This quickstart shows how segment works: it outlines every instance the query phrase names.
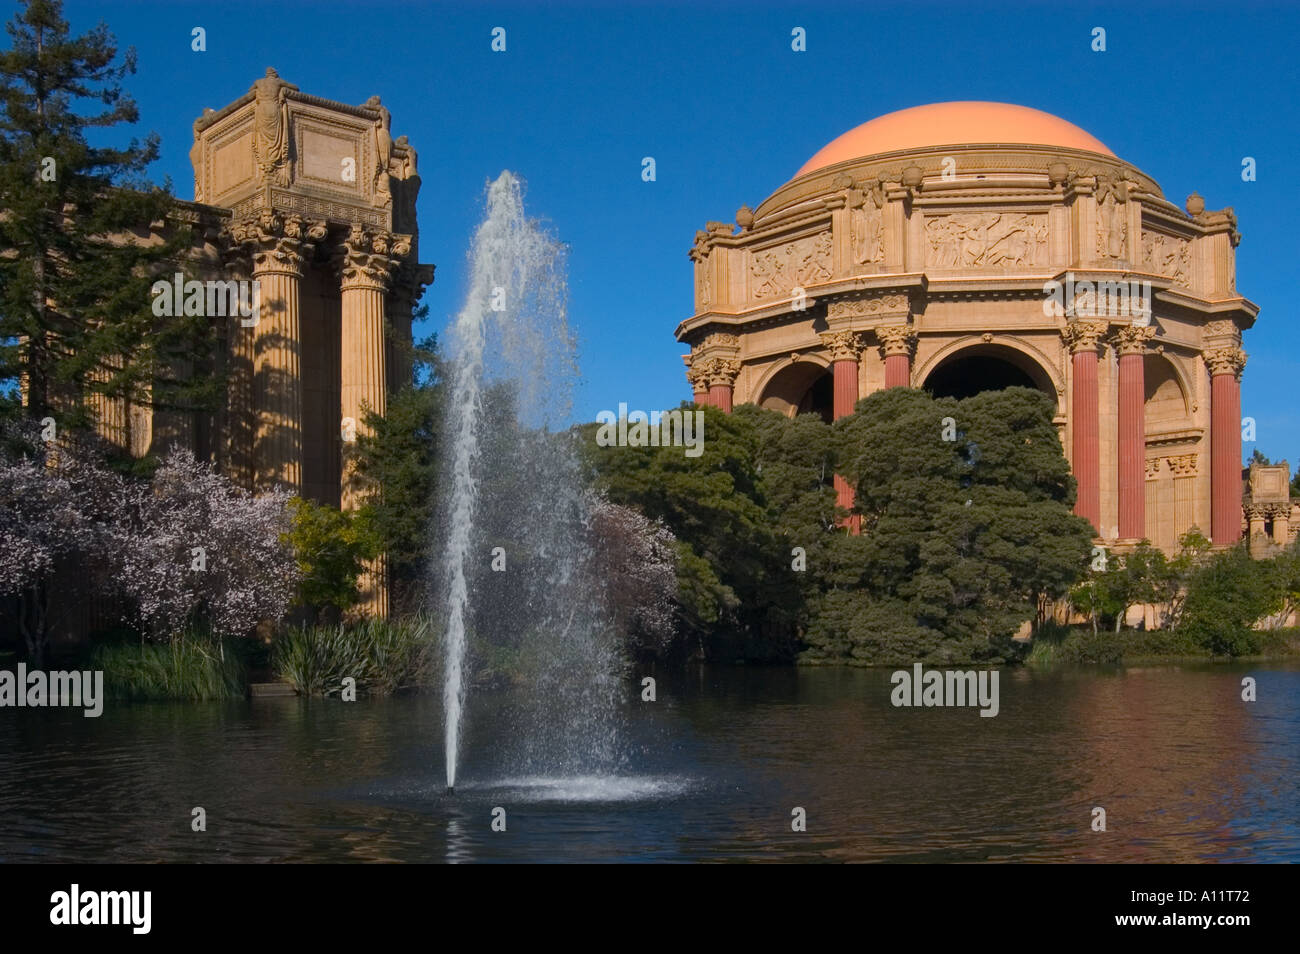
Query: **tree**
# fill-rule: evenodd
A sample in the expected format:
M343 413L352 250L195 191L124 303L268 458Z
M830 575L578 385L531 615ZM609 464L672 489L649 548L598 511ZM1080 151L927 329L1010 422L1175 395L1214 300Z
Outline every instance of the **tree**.
M597 494L589 495L587 506L590 514L589 545L591 578L600 581L605 609L609 612L614 628L625 640L632 655L643 658L667 658L675 654L678 633L674 609L678 586L673 535L661 522L651 521L633 508L614 504Z
M965 400L937 399L921 391L894 387L860 400L854 414L836 421L839 469L856 486L855 511L861 514L864 555L856 580L813 627L808 640L816 646L837 647L866 662L945 661L1002 658L1017 627L1034 617L1041 596L1062 597L1087 565L1093 533L1089 523L1071 513L1075 487L1052 420L1053 402L1035 390L1020 388L981 393Z
M165 236L160 231L174 210L169 188L149 186L143 174L160 153L156 134L119 148L91 145L86 133L137 122L138 110L120 82L135 71L135 52L129 49L119 61L116 42L103 24L83 35L71 37L58 0L25 0L8 27L12 47L0 53L0 385L8 388L0 413L16 415L21 401L31 419L55 418L62 425L85 426L90 418L87 399L95 394L161 409L185 411L211 408L221 387L208 366L217 331L204 316L153 317L151 286L159 271L174 271L190 236L182 227Z
M379 549L387 555L392 604L397 615L413 612L422 598L431 554L436 548L434 509L438 488L438 459L441 446L443 386L435 338L429 337L412 350L414 369L413 379L389 397L386 415L366 414L367 429L360 432L355 448L356 477L369 492L361 512L378 540Z
M364 563L379 553L379 539L363 513L341 511L337 508L297 497L288 500L293 520L286 539L294 554L299 572L295 604L308 609L316 618L326 607L338 612L346 610L359 602L358 579L365 568Z
M613 502L634 507L652 521L662 521L677 539L678 612L680 624L708 658L789 658L794 652L793 634L769 625L770 598L764 589L788 577L790 563L776 533L763 492L757 456L760 440L752 416L683 404L681 412L703 414L704 436L701 455L689 458L681 446L597 446L595 423L579 429L580 446L597 487Z
M1278 579L1278 566L1271 560L1256 561L1250 557L1246 544L1242 543L1213 557L1191 575L1179 629L1212 653L1233 656L1257 653L1260 643L1254 625L1263 618L1281 609L1287 596L1287 585Z
M121 477L105 468L87 448L68 442L62 445L46 444L38 440L24 441L9 429L4 442L7 452L0 462L0 535L0 594L15 600L14 616L28 658L37 669L45 664L51 634L69 611L102 587L105 579L103 568L116 554L115 538L126 486Z
M289 493L278 489L254 495L235 485L183 449L174 449L165 457L149 483L138 481L128 487L128 519L117 525L114 573L122 590L131 600L146 634L161 640L176 638L190 627L205 626L214 637L247 635L259 622L282 618L294 595L298 577L294 556L286 539L290 530Z

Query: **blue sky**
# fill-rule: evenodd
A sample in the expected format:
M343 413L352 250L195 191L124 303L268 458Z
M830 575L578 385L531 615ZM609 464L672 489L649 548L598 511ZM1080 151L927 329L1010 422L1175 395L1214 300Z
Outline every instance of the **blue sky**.
M70 2L64 11L78 32L103 19L123 44L137 47L140 70L128 85L142 110L142 129L161 133L164 153L155 176L170 176L179 197L191 198L191 122L206 105L217 108L244 93L269 64L308 93L358 104L376 92L393 114L393 136L407 134L420 153L421 258L437 264L437 282L425 293L433 331L458 310L465 285L467 241L481 216L484 183L507 167L527 179L527 207L570 246L571 319L581 343L584 382L574 404L580 420L625 401L634 409L674 405L688 394L673 328L692 311L689 245L707 219L731 220L741 204L756 206L826 142L863 121L892 110L935 101L974 99L1014 102L1056 113L1088 130L1157 181L1176 204L1197 190L1211 209L1234 206L1244 238L1238 252L1238 288L1262 307L1256 329L1248 333L1242 412L1257 419L1260 450L1300 463L1300 418L1293 395L1300 366L1300 332L1294 300L1300 196L1296 53L1300 11L1282 6L1169 4L1150 6L820 3L807 7L754 4L405 4L398 2ZM496 25L507 29L507 53L490 52L490 32ZM796 25L807 29L808 52L793 53L789 36ZM207 29L207 52L190 51L192 27ZM1089 49L1094 26L1107 29L1107 53ZM658 181L640 180L643 156L656 157ZM1257 159L1258 181L1241 181L1244 156Z

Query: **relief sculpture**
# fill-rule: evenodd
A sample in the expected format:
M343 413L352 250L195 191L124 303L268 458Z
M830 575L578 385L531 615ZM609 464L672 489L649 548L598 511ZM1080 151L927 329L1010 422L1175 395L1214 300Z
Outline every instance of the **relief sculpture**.
M950 268L1036 266L1046 263L1048 229L1046 217L1038 215L990 212L928 216L925 227L928 243L926 266L934 268Z
M1160 232L1144 231L1142 235L1143 257L1144 266L1152 272L1171 278L1176 282L1185 286L1188 282L1190 263L1189 243Z
M752 269L753 295L755 299L789 297L795 287L803 287L830 280L832 273L832 237L828 231L780 246L753 253Z

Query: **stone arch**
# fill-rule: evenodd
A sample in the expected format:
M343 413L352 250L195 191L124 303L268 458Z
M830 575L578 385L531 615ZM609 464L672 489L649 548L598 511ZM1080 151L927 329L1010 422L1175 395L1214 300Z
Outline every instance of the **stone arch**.
M1059 413L1064 386L1052 361L1038 349L1017 339L994 337L990 340L972 336L954 342L937 352L918 368L914 378L922 388L942 382L944 391L950 393L963 390L960 379L963 369L975 375L988 370L998 372L998 388L1019 384L1036 388L1053 399Z
M771 365L755 389L755 404L791 417L799 413L818 413L829 422L832 416L832 373L829 363L818 355L800 355L798 360L788 358Z
M1187 421L1191 415L1190 392L1176 364L1161 354L1149 353L1144 356L1144 414L1146 425Z

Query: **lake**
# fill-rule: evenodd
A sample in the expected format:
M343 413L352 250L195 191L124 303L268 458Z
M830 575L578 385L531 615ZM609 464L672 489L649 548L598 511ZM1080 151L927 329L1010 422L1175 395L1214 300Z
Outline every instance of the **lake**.
M615 771L557 777L520 767L518 737L530 729L511 717L511 693L471 693L458 791L445 794L440 701L435 695L369 701L274 699L214 704L107 704L102 718L88 720L77 710L0 709L0 861L405 861L636 861L1155 862L1300 860L1300 666L1274 663L1002 671L999 715L981 719L978 708L895 708L888 670L703 667L659 676L656 702L642 702L638 685L628 682ZM1259 701L1242 702L1241 679L1255 677ZM190 831L195 806L206 810L207 832ZM1094 806L1106 809L1106 832L1091 831ZM791 831L795 808L806 813L806 832ZM491 830L495 808L504 808L505 831Z

